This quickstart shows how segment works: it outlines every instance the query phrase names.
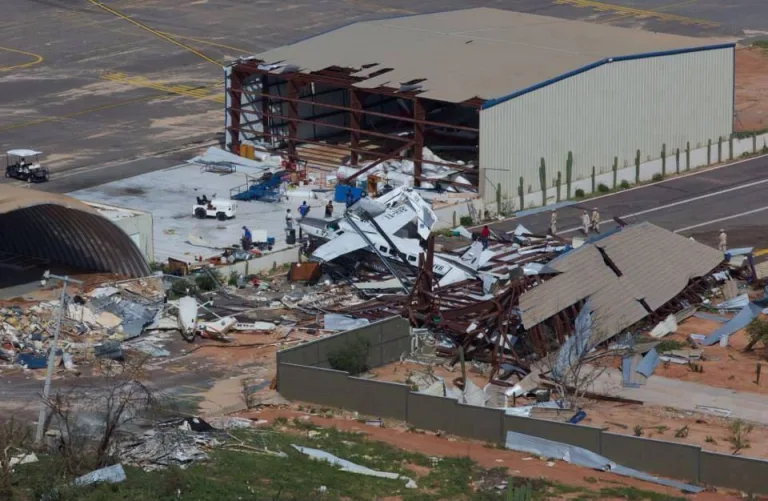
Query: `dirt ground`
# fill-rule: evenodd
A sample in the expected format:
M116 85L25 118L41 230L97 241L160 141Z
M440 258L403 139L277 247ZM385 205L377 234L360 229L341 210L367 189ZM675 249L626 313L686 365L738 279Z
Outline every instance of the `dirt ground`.
M590 402L585 409L587 416L580 424L602 428L611 433L636 436L636 427L640 426L641 437L699 446L704 450L729 454L734 453L734 447L731 441L733 434L730 429L731 421L719 417L675 409L644 405L628 404L619 404L608 402ZM749 446L738 452L741 456L764 458L768 457L768 426L754 425L752 431L745 436ZM561 419L569 418L571 413Z
M261 411L241 414L245 417L264 419L270 422L279 417L308 419L317 426L326 427L335 427L340 430L364 433L371 439L389 444L402 449L438 457L468 457L484 468L493 468L506 467L510 474L530 478L541 478L569 485L592 489L622 485L630 486L640 489L678 496L679 491L649 483L571 465L558 461L553 462L521 453L491 447L481 442L457 439L453 437L437 436L433 433L419 433L409 432L401 423L386 422L384 427L374 427L356 421L352 415L329 417L321 417L290 409L265 409ZM725 491L723 492L703 492L695 496L696 501L709 501L738 498L738 493Z
M727 347L713 346L702 346L705 360L701 362L703 373L693 372L688 366L671 363L667 364L662 363L653 374L661 376L744 392L768 394L768 374L762 374L760 384L756 384L756 367L759 362L762 366L762 372L768 372L768 351L759 343L752 352L745 353L743 349L748 344L748 338L743 329L731 335ZM695 318L689 318L679 325L677 333L666 336L664 340L674 340L687 345L688 336L693 333L702 334L709 334L722 325L716 322Z
M755 47L749 47L736 50L736 80L735 84L736 112L734 127L734 131L744 131L764 129L768 128L768 51Z

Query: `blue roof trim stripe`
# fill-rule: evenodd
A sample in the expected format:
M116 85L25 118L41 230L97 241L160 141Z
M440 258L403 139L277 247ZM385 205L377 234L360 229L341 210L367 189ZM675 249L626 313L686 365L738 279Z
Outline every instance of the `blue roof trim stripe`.
M606 58L584 66L550 79L498 98L491 99L484 102L481 109L487 109L507 101L563 80L603 65L614 62L624 61L689 53L730 48L735 48L736 43L727 43L714 45L654 52L636 54Z

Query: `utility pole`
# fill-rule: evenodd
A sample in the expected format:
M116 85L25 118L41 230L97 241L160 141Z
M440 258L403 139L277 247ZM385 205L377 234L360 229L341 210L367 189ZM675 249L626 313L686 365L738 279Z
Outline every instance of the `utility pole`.
M50 393L52 376L54 367L60 329L66 301L66 291L68 283L81 284L84 282L65 276L58 276L46 271L41 280L41 285L44 286L50 278L62 282L62 287L58 309L54 327L54 337L52 345L49 348L49 352L46 375L43 392L43 400L39 415L35 439L35 443L40 443L43 438L45 423L47 419L47 403Z

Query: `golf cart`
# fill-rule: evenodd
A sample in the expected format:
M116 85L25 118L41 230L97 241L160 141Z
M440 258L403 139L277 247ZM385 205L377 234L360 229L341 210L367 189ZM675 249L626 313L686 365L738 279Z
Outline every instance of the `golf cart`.
M49 180L49 173L48 169L41 166L39 162L39 156L43 153L38 151L25 149L17 149L7 151L6 156L6 168L5 177L17 179L28 182L44 182Z
M196 197L196 203L193 207L193 215L199 219L211 218L215 218L222 221L236 217L237 203L230 200L219 200L215 198L215 194L210 200L204 195L201 197Z

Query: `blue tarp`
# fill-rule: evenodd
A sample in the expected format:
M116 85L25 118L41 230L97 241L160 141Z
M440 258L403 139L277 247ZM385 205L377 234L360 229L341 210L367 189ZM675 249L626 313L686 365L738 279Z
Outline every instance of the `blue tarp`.
M723 336L728 336L745 327L756 317L761 313L762 307L753 303L748 303L738 314L722 326L699 343L706 346L710 346L718 343Z
M653 348L646 354L638 365L636 369L637 373L641 374L647 378L651 376L655 370L659 363L659 356L655 348Z

